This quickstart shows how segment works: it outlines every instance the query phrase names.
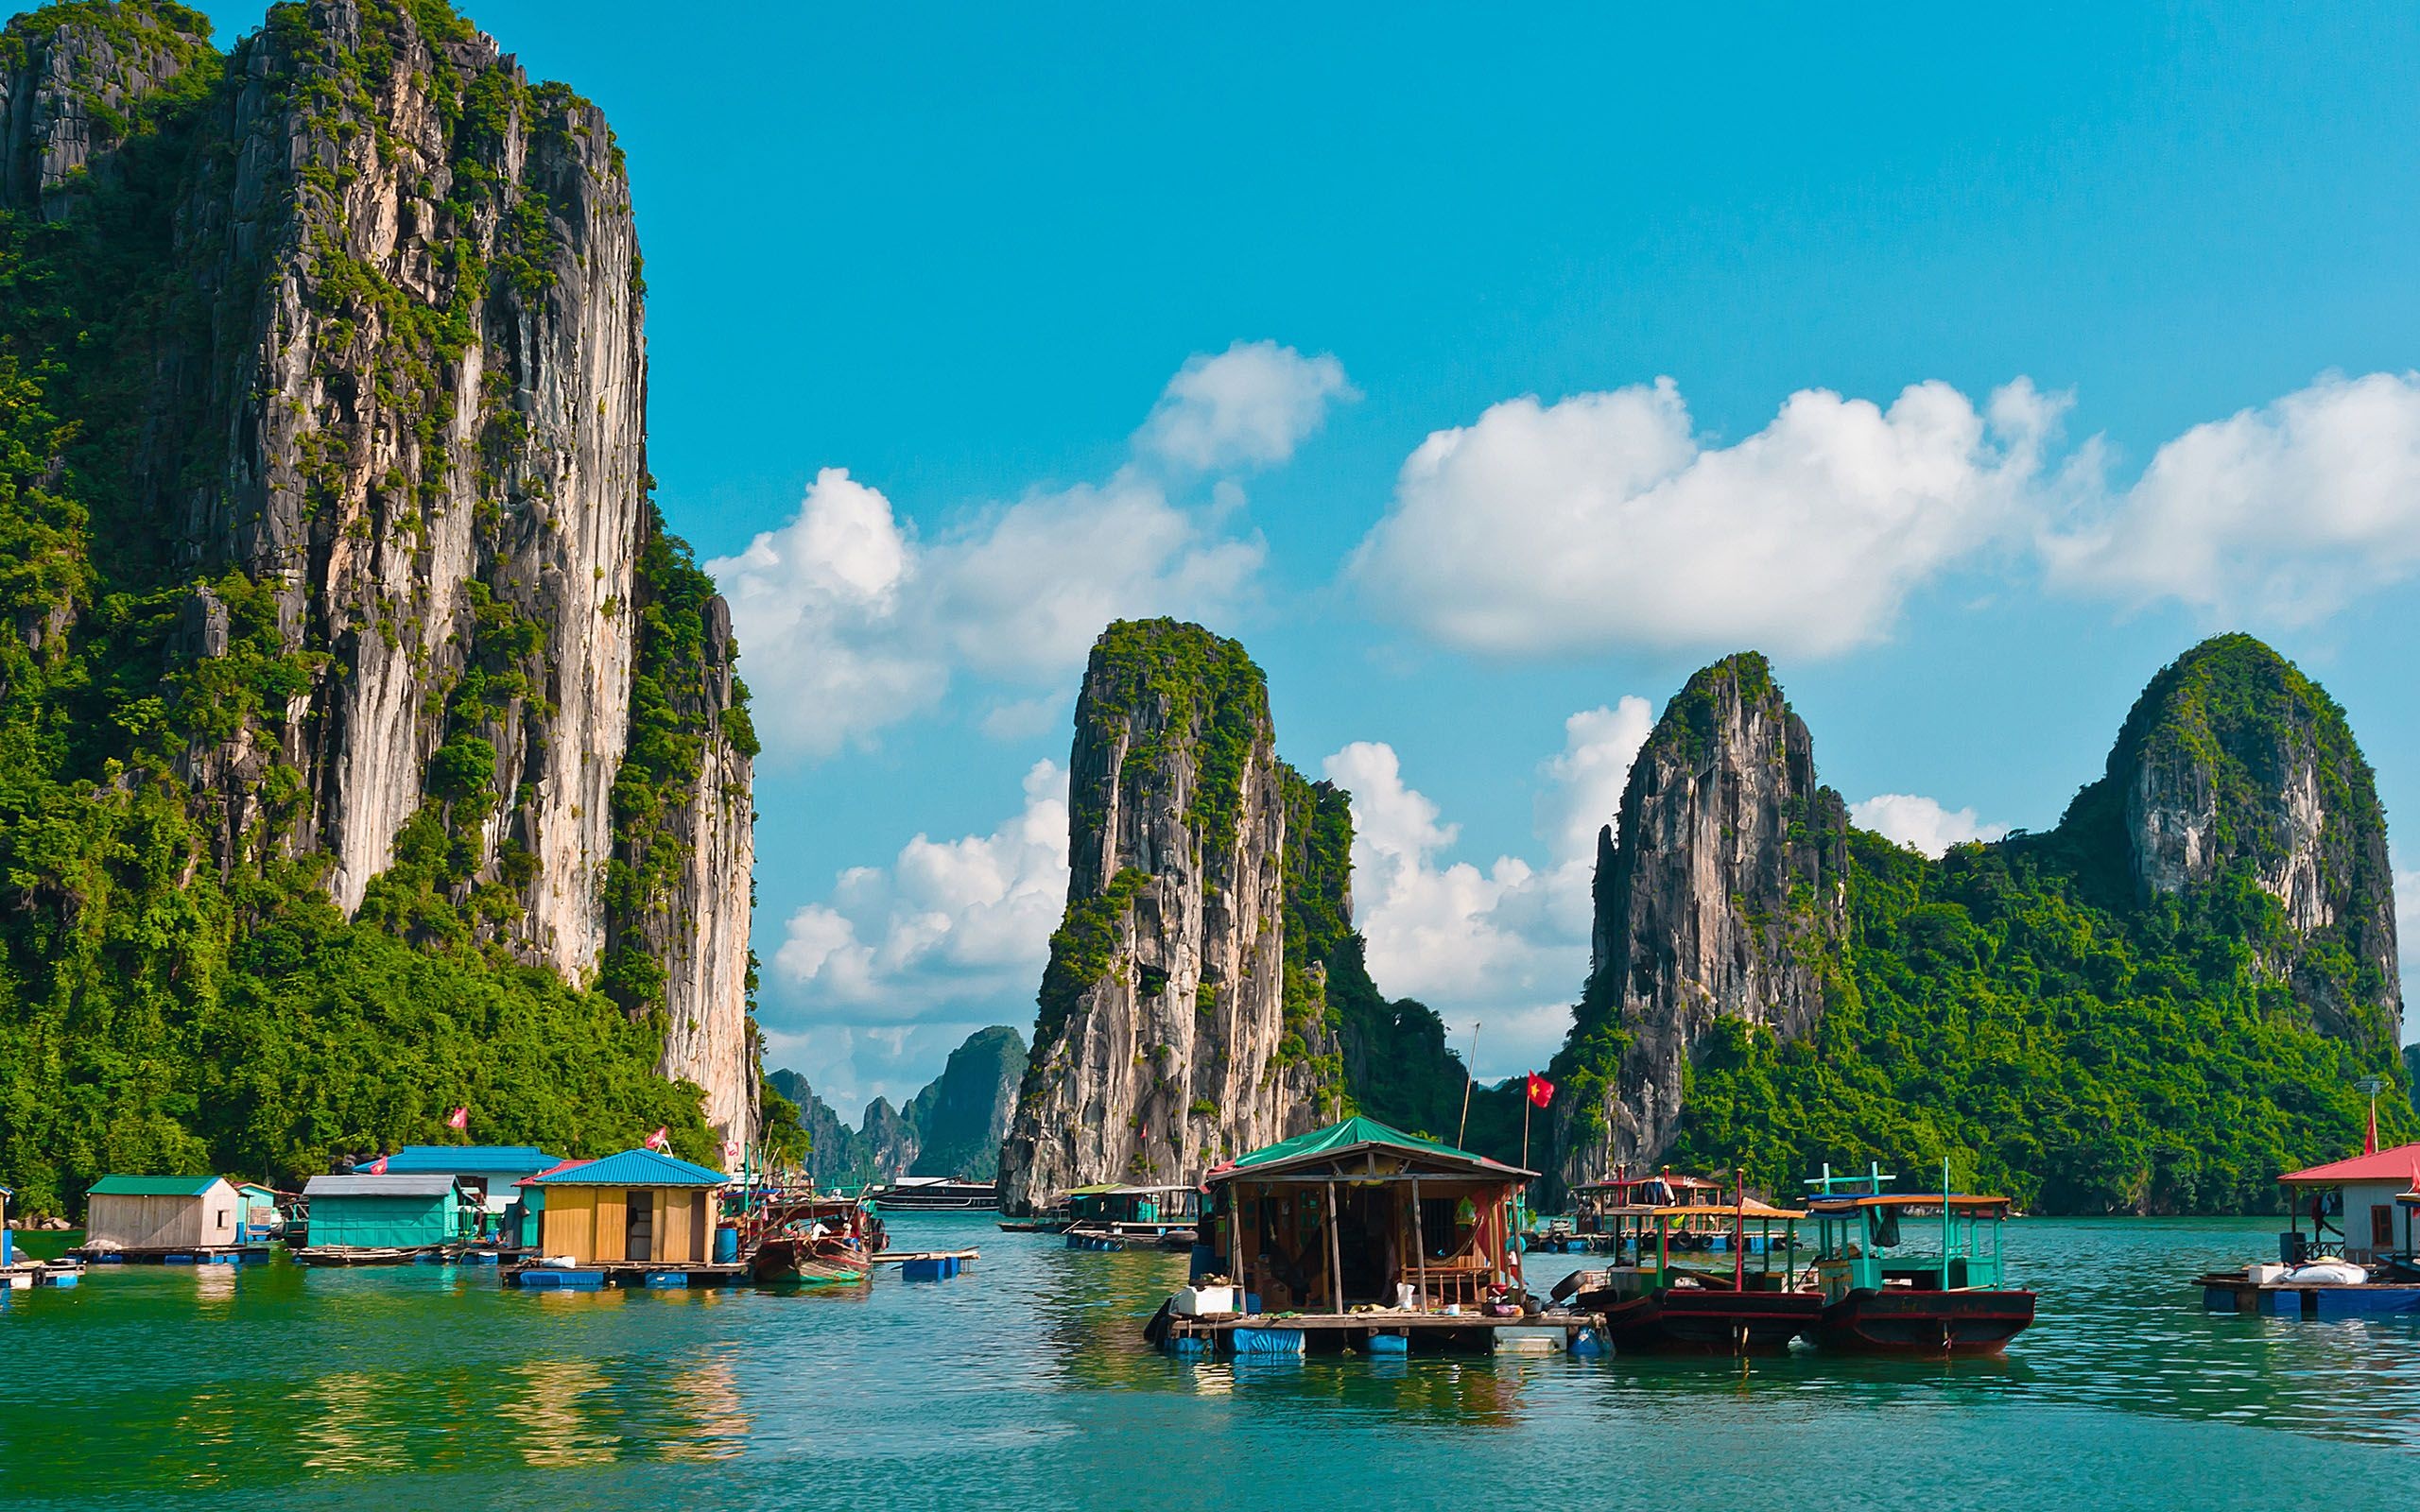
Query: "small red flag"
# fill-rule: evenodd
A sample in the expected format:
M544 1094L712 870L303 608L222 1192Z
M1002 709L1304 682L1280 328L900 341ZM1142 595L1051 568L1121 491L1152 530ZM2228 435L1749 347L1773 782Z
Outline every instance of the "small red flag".
M663 1150L669 1146L668 1126L661 1126L644 1141L648 1149Z
M1554 1083L1533 1072L1527 1075L1527 1095L1531 1104L1541 1108L1548 1106L1554 1093Z
M2376 1154L2378 1150L2378 1141L2375 1099L2369 1107L2367 1128L2365 1138L2364 1154Z
M383 1155L365 1168L366 1174L380 1176L387 1174L388 1162L387 1157Z
M456 1130L463 1130L467 1128L468 1110L467 1104L454 1108L446 1121L447 1126Z

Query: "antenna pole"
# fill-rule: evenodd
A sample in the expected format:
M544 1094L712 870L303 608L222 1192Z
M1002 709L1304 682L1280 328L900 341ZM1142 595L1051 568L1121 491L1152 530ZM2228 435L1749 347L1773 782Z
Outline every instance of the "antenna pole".
M1478 1021L1475 1021L1471 1048L1471 1061L1466 1067L1465 1095L1463 1099L1456 1143L1458 1147L1461 1146L1466 1136L1467 1117L1470 1104L1472 1088L1476 1079L1476 1046L1481 1025Z

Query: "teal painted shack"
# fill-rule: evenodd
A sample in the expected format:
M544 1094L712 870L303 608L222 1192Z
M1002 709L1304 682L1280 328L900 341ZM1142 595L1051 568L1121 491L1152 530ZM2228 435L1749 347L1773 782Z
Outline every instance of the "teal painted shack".
M445 1175L387 1175L316 1176L304 1186L310 1247L420 1249L447 1245L462 1237L476 1214L455 1177Z
M454 1177L463 1188L478 1227L510 1244L519 1245L522 1216L518 1204L523 1192L517 1183L560 1164L559 1159L533 1146L486 1145L406 1145L386 1158L385 1172L389 1175L442 1175Z

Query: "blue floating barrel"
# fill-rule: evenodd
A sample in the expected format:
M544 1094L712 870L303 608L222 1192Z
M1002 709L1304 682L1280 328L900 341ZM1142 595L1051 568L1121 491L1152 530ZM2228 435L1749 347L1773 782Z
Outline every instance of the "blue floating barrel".
M1255 1355L1301 1355L1305 1350L1305 1334L1301 1329L1236 1328L1228 1334L1235 1353Z
M904 1262L901 1266L903 1279L911 1281L937 1281L945 1278L947 1261L940 1259L919 1259Z
M1608 1352L1605 1339L1595 1328L1582 1327L1575 1332L1569 1344L1567 1352L1576 1356L1591 1357L1601 1356Z
M662 1289L685 1289L689 1284L687 1273L681 1271L659 1271L646 1273L645 1284L648 1288Z
M715 1232L713 1258L717 1264L729 1264L737 1263L739 1256L739 1236L735 1228L724 1226L717 1228Z
M80 1279L79 1275L72 1270L50 1272L48 1283L54 1287L70 1288L78 1285Z
M1368 1338L1368 1352L1374 1355L1408 1355L1409 1341L1408 1335L1392 1333L1375 1333Z

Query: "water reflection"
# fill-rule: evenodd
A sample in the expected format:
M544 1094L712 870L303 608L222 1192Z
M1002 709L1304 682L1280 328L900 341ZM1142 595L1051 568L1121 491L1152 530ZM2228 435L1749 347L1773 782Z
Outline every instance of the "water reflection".
M1544 1484L1613 1434L1647 1456L1685 1453L1711 1434L1768 1460L1842 1453L1843 1488L1861 1488L1864 1462L1904 1485L1936 1485L1977 1454L2192 1455L2233 1422L2274 1430L2280 1464L2350 1453L2399 1473L2420 1447L2420 1319L2322 1323L2204 1315L2191 1276L2261 1251L2270 1224L2020 1223L2011 1256L2043 1294L2041 1320L2003 1360L1921 1361L1793 1354L1754 1359L1430 1356L1188 1361L1159 1356L1141 1342L1141 1324L1184 1276L1184 1257L1153 1251L1094 1255L939 1216L913 1220L916 1247L985 1246L979 1270L948 1281L910 1286L890 1273L848 1290L519 1293L474 1268L306 1273L285 1263L207 1273L129 1267L95 1274L77 1291L16 1293L0 1317L0 1505L85 1491L208 1495L214 1507L411 1503L410 1475L466 1476L499 1502L546 1503L567 1483L599 1504L791 1505L802 1479L912 1504L1048 1504L1069 1485L1114 1484L1136 1463L1213 1462L1246 1439L1267 1464L1316 1466L1374 1488L1372 1502L1467 1498L1472 1485ZM1872 1435L1876 1410L1921 1414L1925 1432ZM1270 1504L1275 1483L1241 1486L1240 1509ZM2240 1502L2259 1484L2247 1476L2222 1488ZM1810 1506L1864 1505L1825 1490Z

